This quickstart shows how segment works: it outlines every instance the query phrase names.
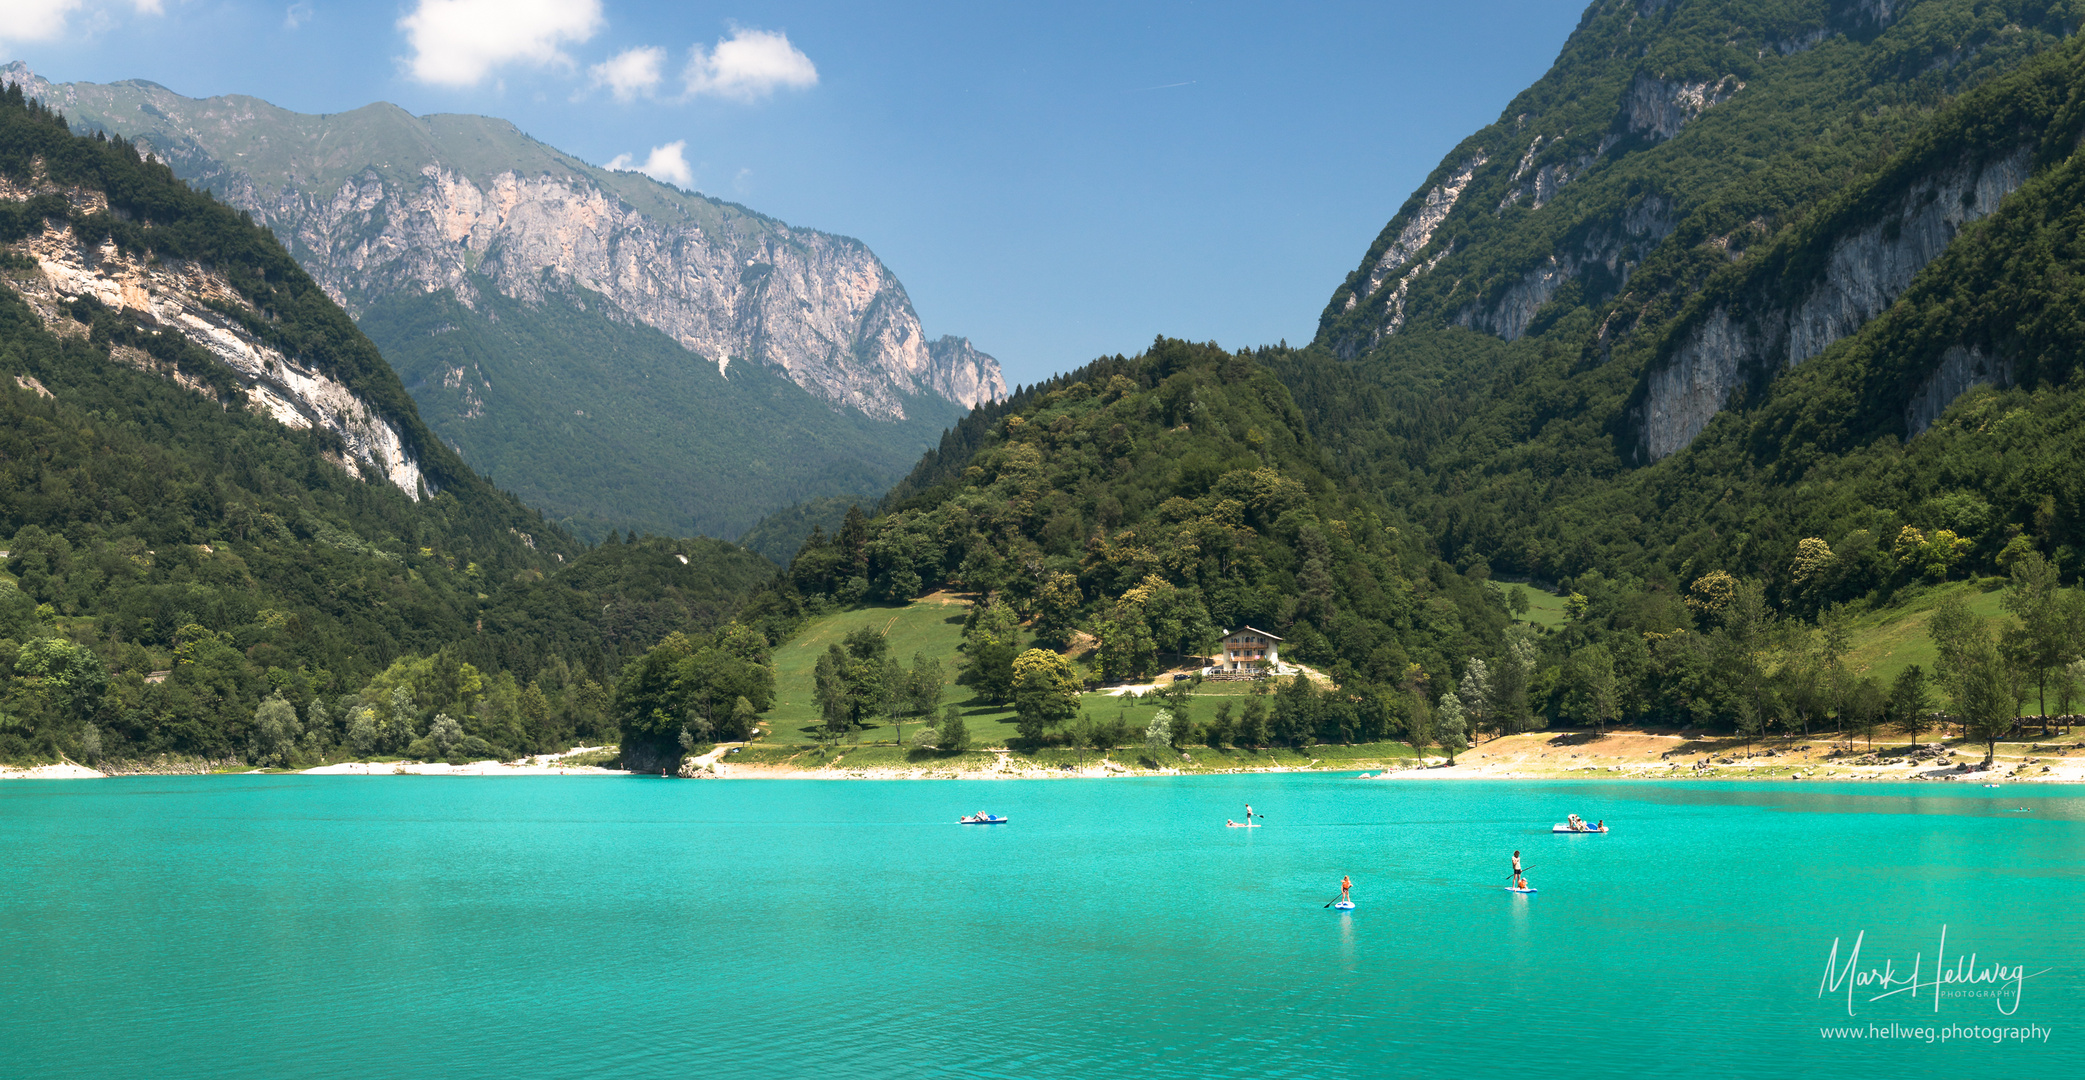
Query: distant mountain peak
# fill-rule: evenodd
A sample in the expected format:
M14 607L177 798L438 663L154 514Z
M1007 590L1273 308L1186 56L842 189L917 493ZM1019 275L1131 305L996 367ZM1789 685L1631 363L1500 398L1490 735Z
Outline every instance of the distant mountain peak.
M822 399L880 419L902 419L907 399L927 394L967 406L1005 393L997 361L976 349L943 364L929 356L924 331L897 277L859 240L789 225L728 202L681 191L639 173L605 170L535 140L504 119L460 114L415 115L382 101L337 115L299 114L244 95L190 99L149 81L53 84L17 61L0 68L0 83L14 82L66 112L76 126L104 129L145 144L185 176L271 227L334 299L357 315L389 295L451 290L468 305L480 279L511 298L535 304L551 293L581 291L599 296L618 320L654 327L722 371L737 362L765 363Z

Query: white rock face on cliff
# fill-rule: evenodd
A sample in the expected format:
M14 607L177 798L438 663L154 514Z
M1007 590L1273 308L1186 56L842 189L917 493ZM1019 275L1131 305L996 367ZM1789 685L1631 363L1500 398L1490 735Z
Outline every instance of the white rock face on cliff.
M386 104L328 116L299 115L245 96L190 100L151 83L49 84L15 63L0 72L72 117L138 140L192 178L272 229L327 292L357 317L388 295L451 290L468 306L483 281L507 296L534 303L554 295L622 322L654 327L721 371L745 362L773 365L818 397L880 418L901 419L908 395L933 394L970 407L1006 393L996 361L964 372L935 369L918 317L898 279L858 240L790 226L728 203L679 191L634 173L610 173L531 140L504 121L468 116L415 117Z
M1491 333L1511 342L1524 334L1539 310L1567 282L1598 266L1617 282L1625 282L1630 272L1675 228L1673 201L1661 195L1648 195L1627 206L1615 221L1587 233L1582 240L1550 255L1507 287L1500 296L1461 308L1454 319L1458 325Z
M2012 383L2014 372L2011 360L1988 356L1981 348L1956 345L1945 350L1939 364L1908 403L1905 412L1905 438L1910 439L1924 433L1955 400L1972 388L1980 386L2006 386Z
M351 311L397 289L452 290L469 304L477 274L507 296L535 303L576 289L600 295L620 317L656 328L725 372L734 361L774 364L800 385L833 402L886 418L903 417L902 395L934 393L969 406L1004 395L997 366L970 374L960 394L944 393L950 374L934 370L917 316L897 279L859 241L767 223L720 233L693 222L661 222L584 176L527 176L504 170L480 181L431 163L413 180L389 182L370 169L328 194L284 190L269 201L257 191L231 199L285 236L320 283Z
M1962 225L1987 215L2028 177L2031 146L2024 144L1981 165L1961 164L1915 184L1892 212L1834 242L1824 269L1793 305L1764 298L1745 303L1742 317L1718 305L1651 371L1640 423L1644 450L1651 459L1663 458L1686 446L1729 401L1731 394L1755 374L1764 376L1806 360L1863 326L1902 294L1918 271L1940 254ZM1960 386L1929 412L1915 401L1906 425L1915 435L1969 383L1957 378L1928 384L1934 395L1959 382Z
M245 307L245 302L216 270L182 260L142 261L121 252L111 240L90 247L77 238L69 224L56 229L47 223L43 231L5 247L36 262L39 274L14 282L17 290L53 331L63 335L85 334L85 328L58 307L83 296L130 315L145 329L171 330L211 353L239 376L250 407L293 429L324 428L338 436L345 451L336 463L366 479L383 479L417 501L426 485L417 462L408 453L396 427L345 386L256 339L237 322L210 305ZM113 359L160 373L192 389L207 392L208 388L137 349L118 346L112 352ZM54 188L36 185L21 187L0 178L0 201L23 201ZM82 212L105 212L108 204L100 192L61 192Z
M1534 139L1508 181L1510 187L1497 206L1497 213L1502 213L1526 199L1531 210L1538 210L1551 201L1564 186L1587 171L1619 141L1619 136L1610 134L1603 137L1596 146L1573 157L1548 161L1538 167L1535 163L1542 154L1545 139L1539 135ZM1548 140L1553 148L1559 140Z
M1347 296L1343 311L1351 312L1362 303L1372 304L1379 310L1365 338L1347 340L1336 347L1341 357L1350 359L1399 331L1406 319L1406 300L1412 281L1435 266L1448 252L1439 250L1423 262L1416 261L1431 244L1436 230L1448 217L1478 171L1489 160L1481 153L1465 161L1442 183L1431 187L1389 245L1374 259L1367 278ZM1385 287L1394 275L1396 284Z
M1359 303L1375 294L1393 274L1408 264L1430 243L1434 233L1450 213L1471 181L1477 169L1486 164L1487 159L1481 154L1465 162L1443 183L1431 188L1393 241L1376 260L1363 288L1355 290L1347 299L1346 310L1351 311Z
M1728 100L1746 85L1731 74L1718 80L1693 82L1664 79L1640 72L1631 84L1623 104L1628 130L1661 142L1676 136L1685 124L1712 107Z
M949 400L962 402L974 408L976 404L1005 396L1006 390L997 360L975 348L968 338L946 335L928 344L929 386L936 393Z

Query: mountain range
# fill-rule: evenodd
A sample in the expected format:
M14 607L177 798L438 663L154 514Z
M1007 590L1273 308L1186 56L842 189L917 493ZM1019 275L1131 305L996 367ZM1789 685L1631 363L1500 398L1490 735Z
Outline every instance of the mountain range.
M9 94L0 112L0 525L12 533L1 592L0 756L71 753L91 743L303 760L339 751L343 710L393 717L370 744L422 757L465 736L509 750L624 726L669 765L686 732L735 730L773 697L766 651L834 609L972 592L970 677L1008 686L1015 644L1056 645L1052 681L1145 677L1238 622L1283 637L1282 655L1330 675L1336 694L1296 679L1249 721L1194 728L1208 746L1398 738L1454 746L1462 731L1631 720L1764 732L1926 717L1925 684L1885 687L1848 658L1849 625L1928 610L1949 706L1998 733L2027 695L2085 655L2085 603L2058 585L2085 574L2085 223L2085 43L2068 0L1594 0L1550 71L1446 156L1334 285L1311 344L1232 351L1171 338L963 408L933 375L987 364L963 339L911 337L924 361L858 383L897 309L850 301L860 356L820 368L734 354L711 363L555 258L515 277L536 227L461 228L438 259L390 230L447 174L366 170L302 182L372 200L354 245L262 228L176 174L182 152ZM832 459L849 453L850 423L923 422L917 403L941 402L951 418L865 514L844 491L814 491L749 534L787 570L724 542L621 538L585 546L515 493L546 481L539 461L450 434L494 417L595 459L549 476L593 485L609 507L647 497L648 443L685 436L657 383L693 386L691 371L733 387L732 408L782 426L809 400ZM294 754L250 731L274 694L326 738ZM711 445L680 452L719 491L746 485L755 452ZM1516 620L1506 574L1569 597L1549 630ZM2008 619L1995 635L1962 599L2004 585ZM787 275L779 257L736 271L747 298ZM618 671L652 680L644 698L619 698Z
M997 361L958 338L928 339L899 280L858 240L791 226L738 205L678 190L640 174L600 169L529 138L504 120L458 115L416 117L385 103L322 117L291 112L247 96L191 99L149 82L51 84L15 62L0 77L64 112L77 129L130 138L193 183L269 227L328 294L360 322L399 373L433 429L474 465L587 536L615 527L735 536L768 511L818 496L873 494L890 485L962 410L1006 393Z

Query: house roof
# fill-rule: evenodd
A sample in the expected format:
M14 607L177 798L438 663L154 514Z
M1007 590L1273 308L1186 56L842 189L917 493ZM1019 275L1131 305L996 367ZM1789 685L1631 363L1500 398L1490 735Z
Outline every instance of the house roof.
M1275 641L1282 641L1282 638L1269 632L1247 625L1226 633L1223 638L1228 639L1239 634L1249 632L1260 635Z

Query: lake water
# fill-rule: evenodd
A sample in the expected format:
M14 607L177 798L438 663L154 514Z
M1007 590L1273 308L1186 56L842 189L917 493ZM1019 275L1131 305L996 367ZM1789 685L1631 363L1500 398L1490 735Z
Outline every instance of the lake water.
M1172 780L945 782L687 782L642 778L198 777L0 784L0 1075L28 1077L1287 1077L1504 1074L1508 1076L2077 1075L2085 1060L2085 935L2077 930L2085 801L2062 789L1786 784L1371 782L1310 774ZM1860 970L1917 971L1917 994L1819 992L1835 938L1842 968L1863 931ZM1946 971L2018 967L2020 981L1931 988L1944 926ZM1607 836L1551 836L1548 827L1572 810L1613 826ZM1824 1038L1819 1029L1889 1030L1933 1031L1892 1040ZM1503 891L1516 847L1538 895ZM1354 878L1356 912L1327 911L1342 873ZM1007 826L958 827L961 811L1008 813ZM1266 816L1264 829L1225 829L1248 801ZM2028 1028L2030 1041L1992 1041L1991 1028Z

